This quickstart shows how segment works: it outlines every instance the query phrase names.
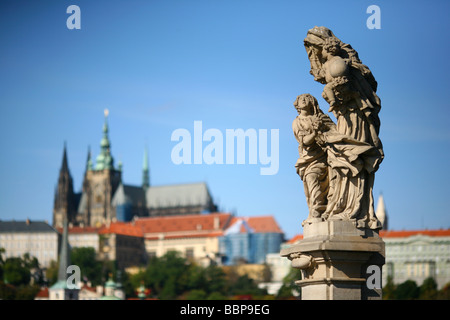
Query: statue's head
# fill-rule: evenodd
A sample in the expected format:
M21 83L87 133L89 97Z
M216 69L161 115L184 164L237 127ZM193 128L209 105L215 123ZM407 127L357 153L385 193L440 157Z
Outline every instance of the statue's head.
M302 94L298 96L296 100L294 102L294 106L298 112L299 113L303 110L307 111L310 114L316 114L318 109L318 103L316 98L310 94L306 93L307 94Z
M341 49L340 41L337 38L333 37L329 37L325 39L323 46L323 50L324 50L332 55L337 55Z

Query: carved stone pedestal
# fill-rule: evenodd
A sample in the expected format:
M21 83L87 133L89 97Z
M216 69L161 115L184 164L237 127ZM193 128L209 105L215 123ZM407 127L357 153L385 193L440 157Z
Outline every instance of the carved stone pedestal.
M385 261L385 249L383 240L379 237L377 232L369 229L358 229L354 221L324 221L305 225L303 239L298 243L282 250L280 255L291 260L292 268L298 268L302 270L302 280L295 281L301 288L302 300L356 300L381 299L381 271Z

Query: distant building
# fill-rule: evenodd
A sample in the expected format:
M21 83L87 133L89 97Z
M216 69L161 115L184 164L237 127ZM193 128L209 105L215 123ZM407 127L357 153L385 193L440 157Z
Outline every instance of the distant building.
M258 286L267 290L268 294L276 295L281 287L282 287L284 278L288 275L292 268L290 260L280 256L279 252L275 253L270 253L266 255L266 265L270 268L271 276L271 281L269 282L260 283Z
M34 299L35 300L49 300L49 291L48 287L44 287L40 289L40 290L36 295Z
M205 183L181 184L162 186L150 186L150 179L148 153L145 148L142 172L142 184L138 186L125 185L122 180L122 164L115 165L111 150L111 145L108 135L109 129L107 119L108 113L105 109L105 121L103 127L103 136L100 143L101 151L96 160L95 167L92 160L90 148L88 152L81 193L74 193L73 180L69 169L66 145L64 145L63 158L55 191L53 215L53 227L62 228L62 222L65 216L72 225L83 225L93 227L100 227L109 222L119 221L126 222L130 221L135 217L161 216L208 213L217 211L217 207L214 202Z
M212 213L210 214L204 214L180 215L161 217L137 218L134 222L136 226L140 226L144 234L146 250L149 258L153 256L160 257L170 251L177 251L182 253L185 258L195 260L204 265L208 265L212 263L220 263L219 241L218 237L222 236L225 229L229 226L232 216L230 213Z
M266 259L266 255L272 253L279 253L281 244L284 240L284 234L272 216L258 216L256 217L236 217L231 221L230 225L219 239L220 253L223 257L223 264L228 265L237 264L241 262L253 264L263 264Z
M97 300L101 298L103 293L103 287L101 286L93 287L89 284L84 284L83 282L80 286L78 297L79 300Z
M116 267L120 270L131 267L144 265L147 261L143 233L142 228L131 223L115 222L116 223L111 223L99 230L99 237L100 241L99 246L98 259L106 261L115 261Z
M77 226L69 225L68 230L69 235L68 236L69 242L71 247L73 248L90 247L94 248L95 252L98 253L99 249L100 239L99 232L101 228L81 226ZM62 233L62 228L57 230Z
M104 287L104 294L103 296L98 299L100 300L124 300L125 296L120 283L117 283L113 281L111 274L110 276Z
M437 283L439 288L441 288L450 282L450 229L445 230L429 230L395 231L381 231L380 235L385 242L386 262L383 268L383 283L386 283L387 277L391 277L395 285L399 284L407 280L414 280L419 286L428 277L433 278Z
M14 257L23 257L24 253L29 253L33 257L37 258L42 268L46 268L50 266L51 261L57 261L58 255L59 233L45 221L34 221L28 219L25 221L0 221L0 248L5 248L5 258Z

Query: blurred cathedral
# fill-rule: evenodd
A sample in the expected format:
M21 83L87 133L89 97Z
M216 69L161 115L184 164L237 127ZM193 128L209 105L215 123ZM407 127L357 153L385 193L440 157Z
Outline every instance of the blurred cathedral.
M98 227L112 221L121 221L126 222L130 221L135 217L159 216L210 213L218 210L205 183L180 184L159 186L150 186L150 179L148 150L144 150L142 173L142 183L138 186L124 184L122 180L122 162L115 166L108 134L108 110L105 110L104 117L103 136L100 142L101 151L97 157L94 165L90 150L88 152L81 192L74 192L73 181L69 168L66 144L64 146L62 164L60 170L54 198L53 219L53 227L62 229L65 216L69 223L74 225Z

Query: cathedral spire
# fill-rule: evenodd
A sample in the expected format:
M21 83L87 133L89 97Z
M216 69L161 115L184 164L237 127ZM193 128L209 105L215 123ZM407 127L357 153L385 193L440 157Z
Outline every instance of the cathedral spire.
M143 170L142 187L144 188L148 188L150 184L149 169L148 151L146 146L146 148L144 150L143 166Z
M59 172L58 183L55 192L53 214L53 227L62 227L63 219L66 218L70 221L72 221L74 213L74 203L73 180L71 176L68 164L67 150L66 141L64 144L63 157L61 167Z
M60 172L67 172L69 171L68 164L66 146L66 141L64 141L63 158Z
M96 160L96 170L113 169L113 165L114 165L110 150L110 142L108 136L109 129L108 127L108 123L107 119L109 114L109 110L105 108L104 113L105 121L103 127L103 136L100 144L101 150L101 151Z

